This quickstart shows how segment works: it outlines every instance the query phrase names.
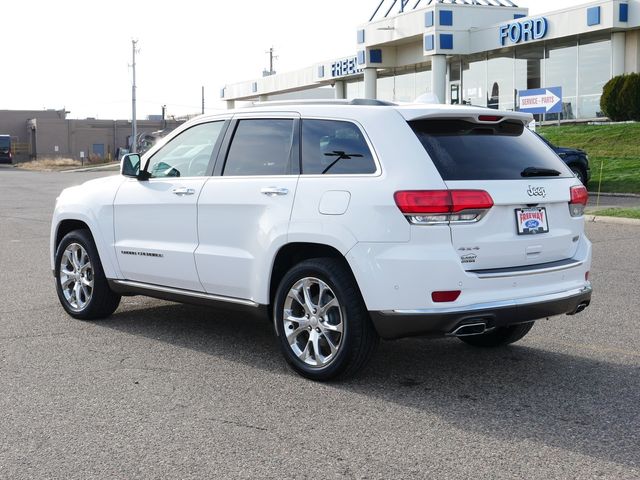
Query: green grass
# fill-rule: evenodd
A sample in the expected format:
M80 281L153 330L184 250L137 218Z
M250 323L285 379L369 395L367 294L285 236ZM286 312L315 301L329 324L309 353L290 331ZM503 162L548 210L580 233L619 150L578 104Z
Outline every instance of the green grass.
M588 186L590 191L597 191L602 167L602 180L601 191L615 193L640 193L640 123L631 123L612 125L591 125L549 126L538 128L539 133L558 146L580 148L586 151L589 156L591 172L591 179Z
M604 216L619 217L629 218L636 219L640 219L640 208L609 208L607 209L599 210L589 213L592 215Z

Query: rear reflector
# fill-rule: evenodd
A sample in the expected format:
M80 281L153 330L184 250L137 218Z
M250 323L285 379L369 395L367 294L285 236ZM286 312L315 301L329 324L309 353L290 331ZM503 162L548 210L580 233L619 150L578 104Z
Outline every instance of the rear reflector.
M570 201L569 205L570 215L573 217L583 216L585 207L587 205L588 199L588 193L587 188L581 185L579 186L574 186L570 188Z
M431 297L432 297L432 301L437 303L450 302L457 300L461 293L460 289L455 291L436 291L432 292Z
M394 194L394 199L401 212L406 215L411 223L420 224L426 224L456 222L471 222L478 221L493 205L493 200L487 192L482 190L414 190L410 191L399 191Z

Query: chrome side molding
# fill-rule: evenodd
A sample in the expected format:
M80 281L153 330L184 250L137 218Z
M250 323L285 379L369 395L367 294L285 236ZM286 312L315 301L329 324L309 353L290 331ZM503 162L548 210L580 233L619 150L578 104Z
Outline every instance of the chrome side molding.
M134 281L124 280L111 280L112 283L118 286L125 287L129 287L133 289L154 291L172 295L188 297L196 299L205 300L213 302L222 302L256 308L260 306L259 304L250 300L228 297L200 292L180 289Z

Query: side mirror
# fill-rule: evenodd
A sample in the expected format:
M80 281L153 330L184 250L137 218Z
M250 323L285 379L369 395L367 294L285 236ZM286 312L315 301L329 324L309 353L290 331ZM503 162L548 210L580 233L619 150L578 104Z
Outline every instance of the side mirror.
M121 162L120 168L120 172L123 176L135 178L139 178L140 172L141 158L139 154L134 153L130 153L123 156Z

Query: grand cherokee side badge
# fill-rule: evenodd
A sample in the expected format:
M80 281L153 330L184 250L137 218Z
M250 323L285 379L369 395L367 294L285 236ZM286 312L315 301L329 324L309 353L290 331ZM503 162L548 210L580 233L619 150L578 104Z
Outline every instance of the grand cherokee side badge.
M472 253L470 254L468 254L461 256L461 263L465 264L466 263L475 263L477 258L477 255Z

